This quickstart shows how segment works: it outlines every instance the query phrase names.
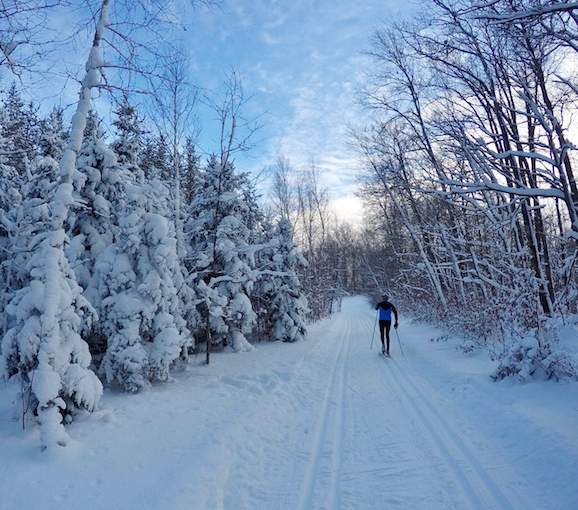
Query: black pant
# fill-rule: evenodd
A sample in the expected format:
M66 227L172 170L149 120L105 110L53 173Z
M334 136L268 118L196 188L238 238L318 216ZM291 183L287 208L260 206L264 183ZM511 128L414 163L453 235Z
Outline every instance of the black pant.
M385 335L387 342L387 352L389 352L390 342L390 336L389 336L391 325L391 320L379 320L379 324L381 339L382 346L384 346L384 332L385 330Z

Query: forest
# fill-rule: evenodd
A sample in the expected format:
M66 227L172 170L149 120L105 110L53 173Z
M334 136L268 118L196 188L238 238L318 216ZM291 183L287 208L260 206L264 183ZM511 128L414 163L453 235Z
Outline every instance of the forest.
M474 344L487 344L499 362L495 377L530 377L536 372L552 377L576 377L575 363L556 349L557 329L575 320L577 301L576 259L578 189L576 182L575 121L577 93L576 64L578 16L575 3L520 1L454 2L435 0L427 20L384 29L374 34L371 53L375 64L372 83L365 96L368 107L376 111L378 120L356 135L368 169L361 192L368 206L372 248L366 255L368 271L382 287L389 283L412 309L468 336ZM379 270L385 260L388 271Z
M361 166L356 193L365 206L362 226L338 219L331 209L331 193L318 166L296 167L282 152L265 170L270 184L263 185L261 170L238 165L238 157L254 149L260 123L246 114L250 96L237 72L228 74L220 93L206 97L187 75L188 52L171 39L177 24L172 1L127 1L7 0L0 9L0 267L1 377L19 386L18 416L23 428L39 426L43 448L69 443L66 427L77 415L97 409L105 387L134 394L167 380L189 363L210 363L213 353L250 351L260 342L304 342L309 325L338 311L343 296L362 294L374 299L387 292L403 312L463 337L463 351L488 350L496 364L492 379L577 379L576 361L558 345L559 330L578 321L578 198L575 119L578 100L578 3L544 0L430 0L426 10L404 21L383 24L367 34L369 62L359 100L367 115L350 133ZM56 96L49 107L32 93L56 71L47 54L74 51L80 75L68 79L77 99L70 105ZM212 147L199 147L196 109L202 101L213 110L218 138ZM53 19L69 12L73 27L66 35L55 34ZM198 9L219 9L210 2L185 2L193 17Z

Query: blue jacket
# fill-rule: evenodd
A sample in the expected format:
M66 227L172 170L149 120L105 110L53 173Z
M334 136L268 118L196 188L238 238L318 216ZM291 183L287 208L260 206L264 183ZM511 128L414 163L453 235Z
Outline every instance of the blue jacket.
M388 301L382 301L376 305L375 309L379 311L379 321L391 321L391 316L392 311L395 317L395 322L398 323L398 313L396 308L393 304Z

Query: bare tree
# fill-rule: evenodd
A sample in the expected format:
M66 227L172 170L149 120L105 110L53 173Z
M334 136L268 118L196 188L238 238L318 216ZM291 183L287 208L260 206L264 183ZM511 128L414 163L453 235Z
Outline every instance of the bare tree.
M169 61L165 68L158 86L153 95L153 119L160 135L164 136L169 142L171 155L174 202L174 214L177 233L178 251L180 257L184 257L184 244L182 232L182 196L181 189L182 151L185 138L196 138L198 134L198 122L195 116L199 95L198 88L188 81L187 70L188 59L183 56L181 58Z
M48 53L54 49L54 45L65 41L69 37L54 33L48 28L47 24L50 15L60 7L68 6L68 0L3 0L0 6L0 70L7 69L12 75L21 78L25 71L31 72L36 69L37 65L44 60Z
M206 101L216 114L219 130L219 137L218 141L220 162L223 167L230 163L237 153L246 152L252 149L256 143L255 135L262 127L258 118L246 118L244 110L252 98L245 93L241 78L237 72L233 71L226 80L224 86L224 92L221 99L216 100L209 97Z
M288 221L294 230L295 226L296 195L294 181L296 176L296 172L288 159L283 156L279 156L275 164L271 169L273 178L272 195L273 209L275 214L282 220Z
M566 64L572 58L577 6L570 2L490 0L432 0L428 19L379 31L375 38L372 54L377 65L372 75L375 86L367 92L367 103L378 119L371 128L358 135L358 142L369 171L362 193L372 212L368 219L381 231L388 232L392 220L404 226L400 233L392 232L400 244L393 282L417 307L436 298L436 307L451 316L459 311L459 322L473 329L478 328L472 303L480 303L503 329L512 328L512 317L524 317L524 327L536 326L546 317L577 305L569 299L569 289L576 286L573 270L577 254L575 152L568 128L578 103L572 70ZM541 311L537 317L520 310L535 310L536 303ZM370 273L381 274L375 266Z

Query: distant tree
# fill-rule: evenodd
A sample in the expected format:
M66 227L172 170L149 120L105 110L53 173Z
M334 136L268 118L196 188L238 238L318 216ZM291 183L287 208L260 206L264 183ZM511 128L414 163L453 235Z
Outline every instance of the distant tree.
M39 129L40 133L39 140L40 151L42 156L50 157L58 161L61 157L67 142L68 135L64 127L63 112L60 108L53 108L47 118L41 120Z
M116 139L112 142L111 147L117 156L119 164L128 166L133 170L141 166L139 158L145 147L144 136L146 135L146 131L143 126L143 121L140 117L136 107L130 103L127 96L125 95L115 111L115 117L113 124L116 131Z
M149 136L145 139L140 156L140 165L147 178L152 179L160 179L168 183L171 178L171 158L168 145L165 137L161 135L159 136Z
M29 165L34 159L37 152L37 145L39 137L39 121L37 117L36 107L32 104L25 105L16 84L12 83L5 95L0 112L0 121L1 133L4 140L4 154L7 159L8 164L16 170L19 176L25 176Z
M272 168L273 185L272 192L273 209L275 214L282 220L289 221L294 228L295 226L295 216L297 205L296 189L292 179L296 180L296 171L291 165L288 159L282 156L279 156L276 163Z
M197 151L196 145L191 137L186 137L183 159L182 176L182 194L186 209L187 205L192 201L195 195L199 178L199 174L201 170L201 157Z
M265 293L271 315L270 320L273 339L289 342L301 340L306 336L306 316L308 312L307 302L302 289L297 272L307 267L307 262L293 241L292 227L287 220L280 220L276 232L276 245L273 250L269 266L271 273L263 275L265 282Z

